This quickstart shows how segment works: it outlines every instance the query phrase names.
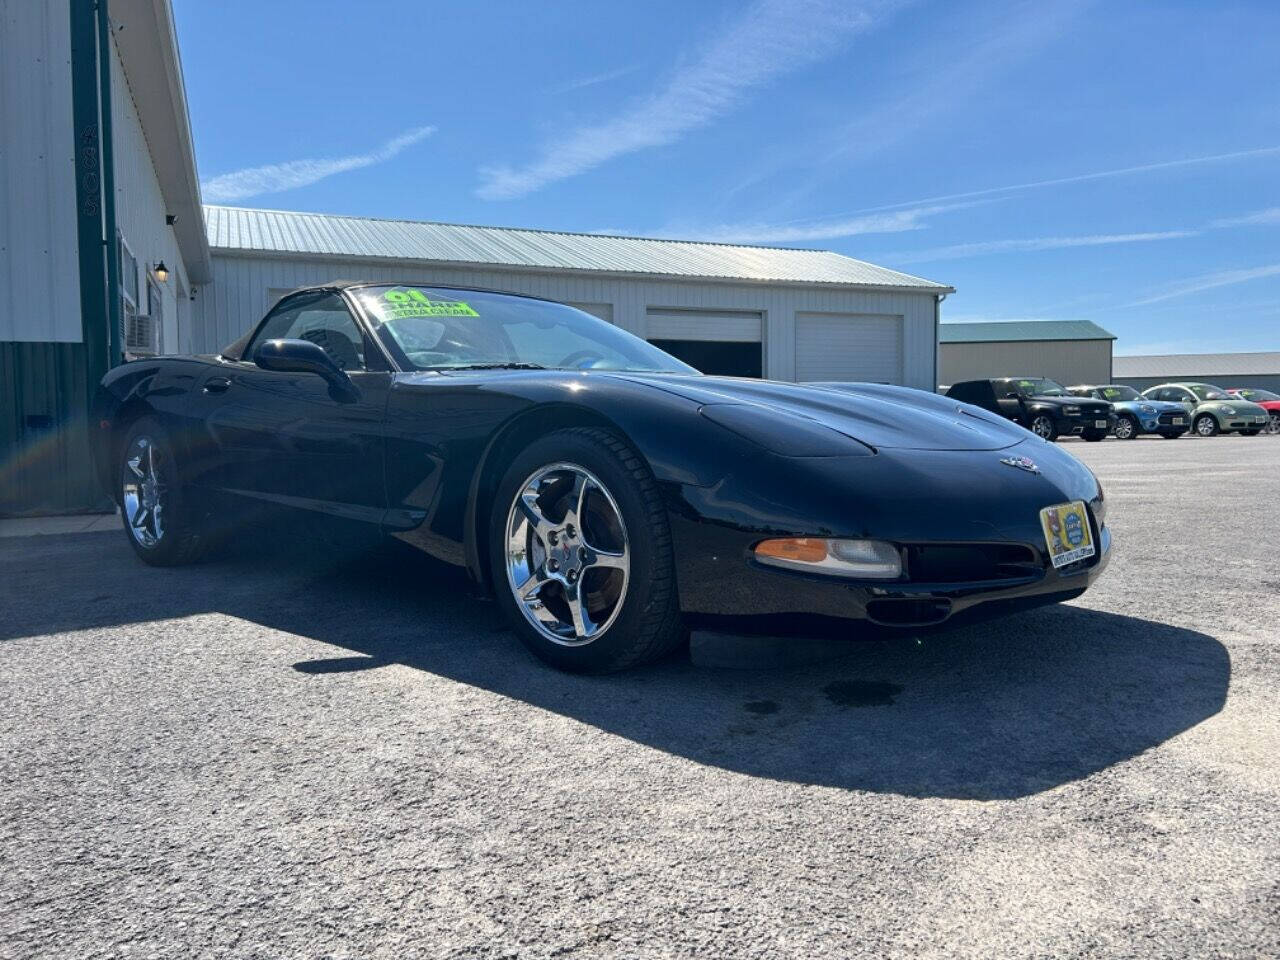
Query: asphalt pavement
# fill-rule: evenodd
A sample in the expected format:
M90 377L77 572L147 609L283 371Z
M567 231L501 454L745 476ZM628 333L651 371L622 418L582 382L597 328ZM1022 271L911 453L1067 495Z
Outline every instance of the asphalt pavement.
M0 538L0 958L356 957L1278 957L1280 940L1280 438L1223 438L1063 444L1092 467L1106 486L1115 545L1110 570L1080 600L931 638L850 642L845 656L800 668L741 671L693 665L687 655L622 675L586 679L553 672L525 654L492 605L473 600L453 570L396 550L363 557L249 544L240 556L183 569L151 570L135 560L120 532Z

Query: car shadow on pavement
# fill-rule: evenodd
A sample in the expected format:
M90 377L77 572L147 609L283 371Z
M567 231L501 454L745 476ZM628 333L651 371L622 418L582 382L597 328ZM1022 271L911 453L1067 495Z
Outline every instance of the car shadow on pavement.
M694 762L754 776L832 787L927 797L998 799L1025 796L1088 776L1159 745L1219 712L1225 702L1231 671L1227 650L1211 635L1147 620L1062 604L922 639L849 641L847 654L823 664L787 670L733 671L697 667L683 653L648 668L602 677L570 676L541 665L521 647L493 604L471 598L462 573L404 548L347 556L312 548L250 554L189 568L150 569L137 562L119 536L26 537L25 547L0 550L0 573L15 599L0 625L0 640L217 612L333 645L341 650L293 666L318 682L345 683L344 674L400 663L512 698Z

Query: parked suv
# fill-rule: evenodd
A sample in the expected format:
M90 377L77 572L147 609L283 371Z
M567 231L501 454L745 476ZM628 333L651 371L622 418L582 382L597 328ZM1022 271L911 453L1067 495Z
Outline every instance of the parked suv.
M1148 399L1179 403L1191 415L1192 429L1196 435L1206 437L1228 432L1238 432L1247 436L1255 436L1268 426L1268 412L1259 405L1229 394L1222 388L1209 384L1193 382L1163 384L1149 388L1142 395Z
M1146 399L1132 387L1125 385L1079 385L1068 388L1071 395L1103 400L1112 404L1116 415L1113 435L1122 440L1136 439L1141 434L1156 434L1173 440L1190 430L1191 417L1180 404Z
M1064 387L1053 380L1041 377L1025 377L967 381L951 385L946 396L975 405L1013 420L1049 442L1061 436L1080 436L1089 441L1101 441L1115 425L1115 416L1110 403L1071 396Z

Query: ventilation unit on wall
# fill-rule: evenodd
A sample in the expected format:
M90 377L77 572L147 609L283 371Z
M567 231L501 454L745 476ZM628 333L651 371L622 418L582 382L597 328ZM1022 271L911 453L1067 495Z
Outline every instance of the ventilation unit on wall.
M133 356L155 356L158 352L158 326L149 315L134 314L125 317L125 352Z

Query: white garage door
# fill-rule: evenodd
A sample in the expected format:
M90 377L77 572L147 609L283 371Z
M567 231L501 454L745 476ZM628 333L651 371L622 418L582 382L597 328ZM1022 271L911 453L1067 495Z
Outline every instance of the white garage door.
M613 323L613 303L574 302L568 302L569 305L592 315L611 324Z
M647 311L646 338L652 340L717 341L722 342L762 342L762 313L755 311L727 311L657 308L650 307Z
M796 318L796 380L801 382L822 381L849 381L902 384L902 318L897 316L809 314L797 313Z

